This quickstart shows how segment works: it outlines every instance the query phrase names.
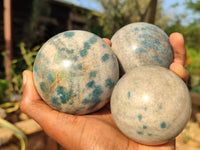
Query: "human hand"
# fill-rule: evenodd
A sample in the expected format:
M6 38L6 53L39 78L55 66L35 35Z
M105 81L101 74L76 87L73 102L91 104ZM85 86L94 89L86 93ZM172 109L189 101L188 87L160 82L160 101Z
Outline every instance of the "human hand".
M130 149L137 150L171 150L175 148L175 141L173 140L165 144L157 146L148 146L136 143L122 134L117 127L112 117L109 104L97 112L90 114L82 116L77 116L59 112L51 108L46 104L42 100L35 88L33 81L33 75L31 71L23 71L23 83L24 81L23 96L20 105L21 110L39 123L44 130L49 136L53 138L65 148L68 150L91 150L89 149L109 150L113 149L118 150L126 150ZM184 41L182 35L175 33L170 36L170 42L174 50L174 60L170 67L170 69L180 76L186 83L188 79L188 74L184 67L185 60L186 56L186 50L184 46ZM108 39L104 39L109 45L110 41Z
M189 78L189 74L187 70L184 68L186 60L186 50L184 42L184 40L183 36L179 33L172 33L169 38L170 43L173 49L173 53L174 57L172 64L170 66L170 70L177 74L180 78L182 78L185 83L187 83Z

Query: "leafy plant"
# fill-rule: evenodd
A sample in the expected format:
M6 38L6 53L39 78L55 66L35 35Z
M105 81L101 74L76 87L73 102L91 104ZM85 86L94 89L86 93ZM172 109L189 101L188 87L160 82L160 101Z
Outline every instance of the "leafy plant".
M2 102L6 101L6 92L8 89L9 85L9 81L4 79L0 79L0 103L4 103Z
M161 18L165 18L164 16L160 17L161 13L161 2L156 0L122 0L99 0L104 9L103 13L99 15L98 20L99 25L102 27L104 35L105 36L109 38L120 28L123 26L133 22L139 22L137 21L144 22L155 23L155 18L156 20L156 24L158 23L157 20L161 20Z
M200 95L200 85L196 86L190 91L192 92L199 93Z
M31 70L32 72L34 60L37 53L40 47L39 45L38 45L34 47L30 50L31 49L26 49L26 47L25 43L20 43L19 45L21 54L22 56L21 58L13 59L12 62L12 68L11 70L12 78L10 82L10 84L8 81L0 80L0 85L2 84L1 88L0 89L0 98L5 96L5 94L21 94L22 92L22 74L23 70ZM7 87L7 93L5 93Z
M5 102L7 103L0 104L0 108L3 108L4 109L6 113L11 113L17 111L19 108L19 102L14 103L12 102Z
M191 74L196 75L200 75L200 58L199 60L200 56L200 50L198 50L191 48L187 48L187 56L188 58L186 59L190 60L190 63L187 67L187 68L190 73Z
M19 139L21 146L21 150L25 150L26 149L26 145L27 139L26 135L14 125L11 123L1 118L0 119L0 126L1 126L8 129L12 131L15 136Z

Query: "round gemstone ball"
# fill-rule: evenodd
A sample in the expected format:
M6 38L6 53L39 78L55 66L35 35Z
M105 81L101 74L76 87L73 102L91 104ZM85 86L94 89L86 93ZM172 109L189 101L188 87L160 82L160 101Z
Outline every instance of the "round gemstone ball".
M147 145L157 145L165 143L171 140L177 136L184 128L187 122L190 118L191 112L191 101L189 92L186 85L179 77L169 70L165 68L157 66L143 66L134 69L126 74L119 80L114 89L111 98L111 112L115 122L121 131L127 136L133 140L139 143Z
M33 71L34 83L37 90L42 99L50 106L54 109L59 111L68 113L73 114L85 114L93 112L98 110L104 106L109 100L112 91L114 86L118 80L119 76L119 71L117 59L113 52L108 44L95 34L86 31L76 30L70 30L56 35L50 39L42 46L37 55L35 59Z
M123 27L116 32L111 39L113 52L115 53L119 60L122 68L121 69L126 72L131 71L134 67L146 65L156 65L168 68L172 61L173 57L173 52L167 35L163 30L156 26L152 24L142 22L139 22L135 23L129 24Z

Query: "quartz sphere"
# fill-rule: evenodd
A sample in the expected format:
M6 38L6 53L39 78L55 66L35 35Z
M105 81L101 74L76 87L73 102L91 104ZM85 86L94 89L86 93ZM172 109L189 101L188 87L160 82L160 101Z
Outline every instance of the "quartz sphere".
M108 102L112 92L114 86L118 80L119 76L119 69L117 59L113 52L108 44L95 34L86 31L76 30L70 30L56 35L50 39L42 46L37 55L35 59L33 71L34 83L37 90L42 99L50 106L54 109L71 114L85 114L93 112L98 110L104 106Z
M112 45L112 49L118 58L120 62L121 68L122 71L126 72L131 71L134 67L146 65L156 65L168 68L172 61L173 57L173 52L167 35L163 30L156 26L152 24L142 22L138 22L136 23L128 24L120 29L113 35L111 39Z
M114 119L118 127L126 136L139 143L147 145L157 145L165 143L175 138L184 128L191 115L191 101L189 92L187 87L183 81L176 75L171 71L163 67L157 66L141 66L127 73L119 80L114 89L111 98L111 112Z

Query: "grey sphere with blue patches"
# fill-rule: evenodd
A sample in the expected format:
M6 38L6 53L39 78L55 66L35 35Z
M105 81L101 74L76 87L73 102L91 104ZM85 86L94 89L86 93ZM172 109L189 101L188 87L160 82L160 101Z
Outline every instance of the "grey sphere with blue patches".
M177 136L184 128L191 115L191 101L189 92L187 87L183 81L173 72L163 67L157 66L140 66L131 71L127 73L119 80L114 89L111 98L111 112L115 122L121 131L127 136L136 142L148 145L157 145L165 143L171 140Z
M33 70L34 83L37 90L42 99L50 106L54 109L59 111L68 113L73 114L86 114L91 113L98 110L104 106L109 100L113 89L118 80L119 76L119 69L117 59L113 52L108 44L95 34L86 31L76 30L70 30L56 35L50 39L42 46L37 55L35 59Z
M167 35L163 30L156 26L152 24L142 22L139 22L135 23L129 24L123 27L116 32L111 39L112 45L112 49L118 58L121 64L122 70L126 72L130 71L134 68L139 66L148 65L156 65L168 68L172 61L173 57L173 52Z

